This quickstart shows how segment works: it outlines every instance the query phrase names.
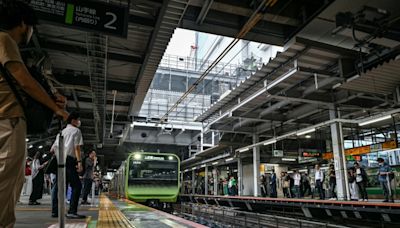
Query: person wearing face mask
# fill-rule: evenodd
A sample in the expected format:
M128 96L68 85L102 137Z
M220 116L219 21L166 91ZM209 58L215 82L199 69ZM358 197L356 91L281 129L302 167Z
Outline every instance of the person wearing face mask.
M0 227L13 227L15 223L15 207L21 192L24 180L24 171L26 152L26 130L27 132L25 117L22 106L20 105L6 79L0 73L0 206ZM30 74L25 65L22 59L18 45L24 46L29 42L33 32L33 28L37 23L37 19L33 10L29 5L21 1L15 0L4 0L0 2L0 62L4 68L8 70L18 91L24 92L29 96L46 106L59 116L67 119L68 113L63 110L65 103L65 97L58 96L58 103L52 99Z
M393 192L392 185L391 187L391 182L393 175L393 173L390 166L385 162L383 158L378 158L377 160L379 164L378 175L378 177L379 181L384 193L385 199L383 202L390 202L394 203Z
M82 164L81 147L83 144L83 140L81 132L79 128L81 126L80 115L76 112L72 112L67 119L68 125L63 129L61 133L63 137L64 143L64 152L66 155L66 161L65 165L66 171L66 186L71 186L72 192L69 209L66 216L72 219L79 219L84 218L87 216L77 214L80 195L82 188L82 184L79 177L79 173L83 171ZM53 196L52 199L52 217L58 217L58 213L56 205L58 204L57 194L58 188L56 187L52 191ZM58 155L59 139L59 135L57 135L56 139L52 146L51 151L54 151L56 155Z

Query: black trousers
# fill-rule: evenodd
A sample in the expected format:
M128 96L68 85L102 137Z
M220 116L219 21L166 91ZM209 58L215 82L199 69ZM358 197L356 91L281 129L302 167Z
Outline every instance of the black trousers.
M366 183L363 181L359 182L357 182L358 190L359 188L359 193L362 199L368 199L368 194L366 188Z
M92 187L92 184L93 180L89 178L84 178L83 183L84 183L83 192L82 199L85 203L87 200L87 199Z
M320 199L325 199L325 192L323 188L323 184L320 180L316 180L316 183L315 188L318 189Z
M44 180L44 176L43 173L39 173L34 179L33 177L32 184L32 191L29 200L30 202L34 202L38 200L38 199L42 199L43 191Z
M76 166L77 166L77 162L76 158L69 156L67 156L66 163L66 184L71 186L72 192L70 203L70 207L68 213L72 214L77 213L77 210L79 202L80 194L82 189L82 185L80 180L79 177Z

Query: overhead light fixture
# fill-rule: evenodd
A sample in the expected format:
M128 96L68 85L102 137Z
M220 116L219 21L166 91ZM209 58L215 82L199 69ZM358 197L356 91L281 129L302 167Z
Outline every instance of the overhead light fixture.
M192 170L196 170L196 167L193 167Z
M142 155L138 153L134 154L134 159L137 160L141 160L142 159Z
M238 109L252 100L256 98L261 95L267 91L267 88L262 88L262 89L253 94L241 102L230 111L232 112Z
M296 133L297 136L299 136L314 132L316 129L314 128L311 129L303 130Z
M173 160L174 159L173 156L169 156L168 158L169 160Z
M204 164L200 166L203 168L207 166Z
M235 158L228 158L224 161L228 162L233 160Z
M219 163L217 162L213 162L212 165L217 165Z
M296 161L296 159L294 158L282 158L282 161Z
M37 149L42 149L44 147L41 145L37 147L39 148Z
M268 145L273 144L277 142L277 140L273 139L271 140L269 140L262 145Z
M272 81L271 83L267 85L267 90L271 89L272 88L284 80L288 78L293 75L293 74L297 72L297 68L296 68L294 69L293 69L285 74Z
M186 169L182 172L188 172L190 170Z
M249 148L251 147L246 147L248 148L239 149L238 152L240 153L245 152L251 149Z
M33 148L33 145L29 145L29 149Z
M134 123L131 123L130 126L132 129L134 127Z
M377 118L372 119L362 122L359 123L359 126L369 125L370 124L381 121L386 120L392 118L392 116L390 115L387 115Z
M311 135L306 135L305 138L309 139L310 137L311 139Z
M29 138L26 138L26 142L29 142Z

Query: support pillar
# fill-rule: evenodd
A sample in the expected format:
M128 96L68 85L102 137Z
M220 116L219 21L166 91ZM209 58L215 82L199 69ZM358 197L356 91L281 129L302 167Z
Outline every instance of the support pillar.
M195 170L192 170L192 194L195 194L195 186L196 188L195 183Z
M214 185L214 193L213 193L216 197L218 194L218 171L217 167L214 167L213 171Z
M347 168L346 166L345 153L343 140L342 123L334 123L329 127L331 127L332 149L333 149L334 165L336 177L336 187L337 195L339 200L350 200L350 194L348 184ZM340 118L340 113L335 108L329 110L330 119Z
M204 185L205 193L203 194L208 195L208 186L209 188L208 184L209 180L208 179L208 166L205 166L205 176L204 183L205 187Z
M238 173L237 171L238 179L238 195L241 196L242 196L243 186L243 169L242 162L241 158L239 158L237 159L238 165Z
M254 195L255 197L259 196L260 190L261 190L259 184L258 184L260 177L260 173L259 169L260 165L260 150L258 146L254 146L256 147L253 147L253 183ZM253 144L255 144L259 142L259 137L257 134L253 134Z

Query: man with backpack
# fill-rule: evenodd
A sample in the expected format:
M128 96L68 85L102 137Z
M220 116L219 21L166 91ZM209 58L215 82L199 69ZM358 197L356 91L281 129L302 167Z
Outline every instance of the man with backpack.
M96 159L97 161L96 154L96 153L93 149L89 154L88 156L83 159L83 183L84 183L82 200L81 204L84 205L84 204L88 205L90 204L87 200L87 198L89 194L92 187L93 180L94 174L94 168L96 165Z

